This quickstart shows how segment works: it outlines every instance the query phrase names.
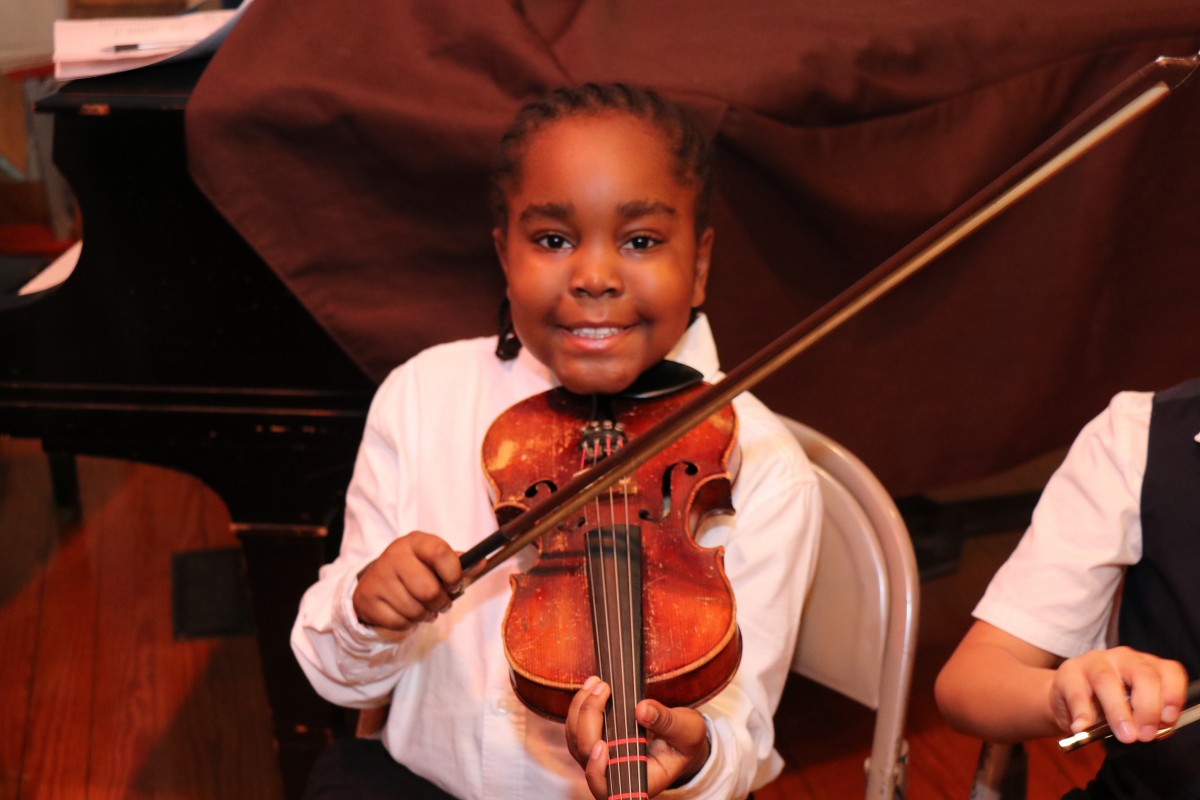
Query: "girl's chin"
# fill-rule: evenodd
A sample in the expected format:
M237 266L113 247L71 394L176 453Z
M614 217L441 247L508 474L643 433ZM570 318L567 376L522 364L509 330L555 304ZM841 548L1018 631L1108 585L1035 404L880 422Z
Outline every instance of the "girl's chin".
M590 370L585 373L573 371L566 371L558 376L564 388L573 393L581 395L602 394L618 394L631 385L638 376L637 372L624 371L614 372L606 370Z

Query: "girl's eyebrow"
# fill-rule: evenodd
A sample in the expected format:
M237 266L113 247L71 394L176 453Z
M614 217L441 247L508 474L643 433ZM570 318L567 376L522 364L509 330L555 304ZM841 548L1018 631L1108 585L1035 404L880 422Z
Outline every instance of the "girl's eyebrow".
M527 206L523 209L519 217L520 222L525 222L537 218L547 218L561 221L568 219L573 215L575 210L573 204L549 202L547 203L534 203Z
M617 207L618 214L627 219L634 219L640 217L660 214L672 217L679 216L676 208L662 201L656 200L636 200L619 203Z
M617 214L624 219L634 219L652 215L679 216L676 208L663 201L643 199L620 202L616 208ZM570 219L575 213L575 206L571 203L547 202L545 203L532 203L526 206L519 215L519 220L523 223L535 219L550 219L562 221Z

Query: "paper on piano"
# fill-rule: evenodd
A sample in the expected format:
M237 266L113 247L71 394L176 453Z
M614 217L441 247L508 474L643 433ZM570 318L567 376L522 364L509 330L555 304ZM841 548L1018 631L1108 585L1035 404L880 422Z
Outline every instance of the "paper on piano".
M67 80L113 73L164 62L204 56L214 52L252 0L243 0L236 9L189 12L177 15L153 17L124 17L74 20L59 20L54 23L54 61L56 79Z

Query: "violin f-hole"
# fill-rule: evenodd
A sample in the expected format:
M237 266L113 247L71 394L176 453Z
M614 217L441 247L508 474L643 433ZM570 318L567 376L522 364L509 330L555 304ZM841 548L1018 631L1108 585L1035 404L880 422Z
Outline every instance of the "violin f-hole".
M671 512L674 500L673 480L676 470L682 469L687 476L694 476L699 473L699 468L695 463L684 461L672 464L663 470L661 485L661 501L659 514L654 517L649 509L640 509L637 514L641 520L651 522L660 522L666 520Z

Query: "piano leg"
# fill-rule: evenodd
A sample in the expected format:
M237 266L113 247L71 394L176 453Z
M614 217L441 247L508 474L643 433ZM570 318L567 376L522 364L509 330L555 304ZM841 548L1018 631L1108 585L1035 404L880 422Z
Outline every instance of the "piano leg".
M285 797L301 798L313 761L346 724L345 712L325 702L314 692L296 661L290 647L290 633L301 596L315 580L319 567L328 561L329 532L323 526L244 524L234 522L233 527L243 546L267 697L271 710Z

